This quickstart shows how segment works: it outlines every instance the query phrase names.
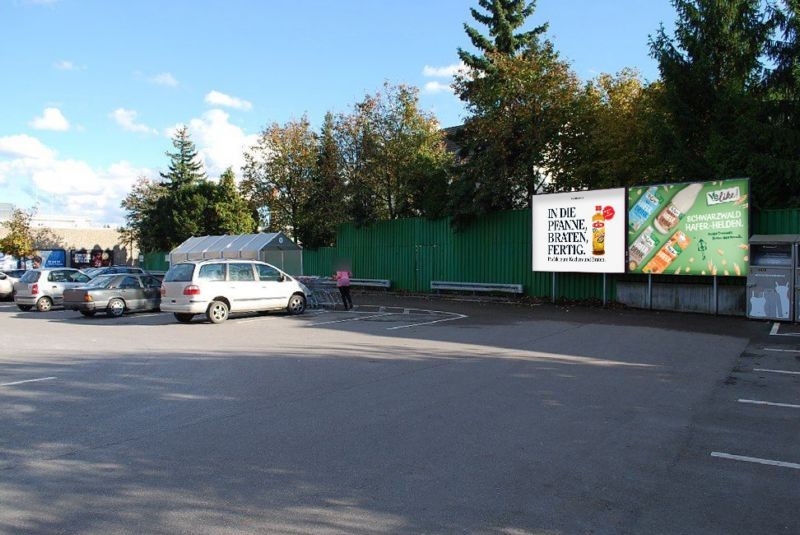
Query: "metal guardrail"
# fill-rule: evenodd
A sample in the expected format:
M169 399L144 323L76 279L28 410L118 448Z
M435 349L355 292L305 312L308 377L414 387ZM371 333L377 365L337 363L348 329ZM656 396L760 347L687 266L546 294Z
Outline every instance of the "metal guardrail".
M372 287L389 289L391 286L391 281L383 279L371 279L351 278L350 282L352 286Z
M484 292L499 292L519 294L523 293L523 284L505 284L483 283L452 282L450 281L431 281L431 290L448 290L461 291Z

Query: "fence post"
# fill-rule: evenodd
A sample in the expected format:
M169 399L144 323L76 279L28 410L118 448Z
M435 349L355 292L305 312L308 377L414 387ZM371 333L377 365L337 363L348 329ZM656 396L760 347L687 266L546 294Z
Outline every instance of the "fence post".
M552 272L552 303L555 304L556 302L556 272Z

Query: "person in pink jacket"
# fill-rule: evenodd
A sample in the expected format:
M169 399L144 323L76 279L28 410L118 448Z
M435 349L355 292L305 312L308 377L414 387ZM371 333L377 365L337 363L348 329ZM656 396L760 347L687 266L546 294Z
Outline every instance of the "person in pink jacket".
M349 271L337 271L334 276L337 283L337 286L340 292L345 309L349 310L353 308L353 305L350 293L350 279L353 274Z

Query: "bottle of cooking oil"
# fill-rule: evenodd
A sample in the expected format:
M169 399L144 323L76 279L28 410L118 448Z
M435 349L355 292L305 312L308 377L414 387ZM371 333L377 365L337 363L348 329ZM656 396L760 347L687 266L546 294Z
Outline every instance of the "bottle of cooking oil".
M596 212L592 218L592 238L593 254L598 256L600 255L604 255L605 251L604 247L605 243L605 218L602 210L602 206L597 205L595 210Z

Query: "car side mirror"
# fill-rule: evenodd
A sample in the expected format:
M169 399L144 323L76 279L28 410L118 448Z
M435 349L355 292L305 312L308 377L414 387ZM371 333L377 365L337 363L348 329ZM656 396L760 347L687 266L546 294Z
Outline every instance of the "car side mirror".
M4 280L8 278L6 274L0 273L0 280Z
M286 279L286 278L284 274L280 274L278 278L279 283L280 282L284 282Z

